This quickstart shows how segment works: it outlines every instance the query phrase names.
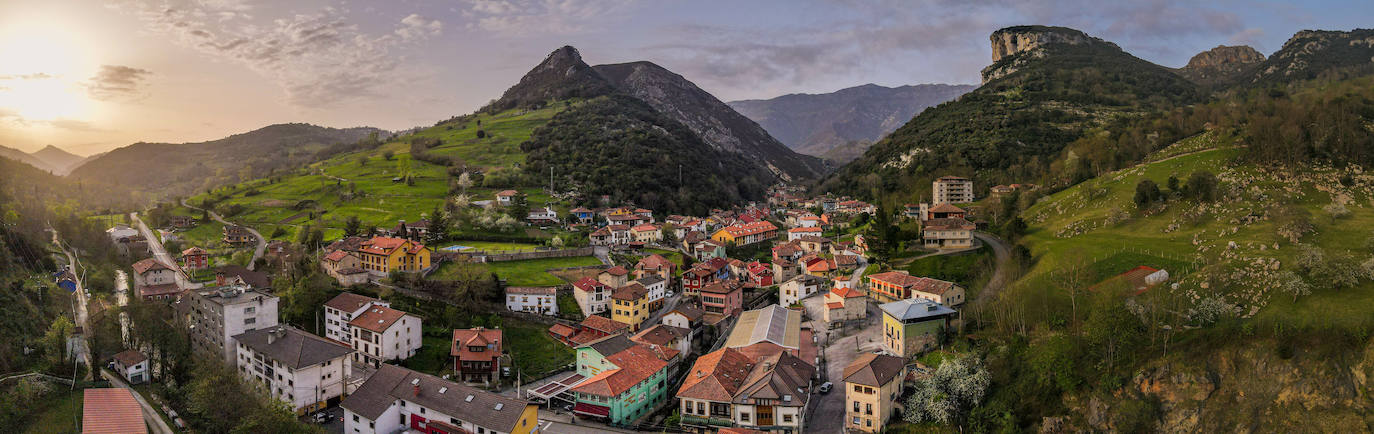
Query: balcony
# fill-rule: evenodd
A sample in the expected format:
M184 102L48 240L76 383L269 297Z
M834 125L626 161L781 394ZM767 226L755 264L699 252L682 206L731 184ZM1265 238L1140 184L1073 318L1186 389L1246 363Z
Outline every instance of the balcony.
M681 415L681 423L685 425L689 425L705 427L730 427L734 425L733 421L727 418L715 417L710 417L710 418L692 415Z

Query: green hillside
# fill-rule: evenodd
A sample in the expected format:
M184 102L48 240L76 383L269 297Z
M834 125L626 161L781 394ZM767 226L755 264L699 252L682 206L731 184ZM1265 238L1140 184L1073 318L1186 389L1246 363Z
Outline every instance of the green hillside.
M466 192L471 201L490 200L496 191L511 188L527 194L531 207L551 202L548 194L539 188L521 186L531 184L520 178L517 169L526 159L518 144L529 139L533 131L573 103L563 101L536 110L514 109L493 114L480 113L451 119L371 148L339 154L288 173L220 188L187 199L195 206L210 200L219 212L235 222L252 226L265 235L280 239L293 239L296 229L307 225L326 228L325 239L341 236L348 217L358 217L364 226L392 227L399 220L416 221L450 198L461 193L455 178L462 168L483 173ZM429 156L415 157L416 150Z

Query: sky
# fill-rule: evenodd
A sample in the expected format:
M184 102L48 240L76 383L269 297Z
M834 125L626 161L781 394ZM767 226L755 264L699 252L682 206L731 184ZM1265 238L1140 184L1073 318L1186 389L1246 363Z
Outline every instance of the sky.
M178 143L211 140L277 123L304 122L333 127L371 126L391 130L406 129L471 112L497 97L550 52L563 45L575 45L589 64L650 60L680 74L723 100L769 98L790 93L822 93L862 84L979 83L979 71L991 62L988 34L1005 26L1032 24L1068 26L1113 42L1136 56L1169 67L1183 66L1192 55L1219 45L1250 45L1268 56L1298 29L1348 30L1374 22L1374 4L1366 0L1269 1L1095 0L883 0L690 1L570 0L4 0L0 2L0 144L30 152L51 144L84 156L141 141Z

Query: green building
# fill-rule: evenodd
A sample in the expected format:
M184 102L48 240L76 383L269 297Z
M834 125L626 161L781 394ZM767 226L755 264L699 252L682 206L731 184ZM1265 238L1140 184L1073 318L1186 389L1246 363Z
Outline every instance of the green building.
M930 349L937 345L942 334L950 325L950 320L958 313L953 309L929 300L918 298L910 298L883 304L879 306L883 314L883 341L884 349L894 355L907 358Z
M628 424L651 412L668 399L667 381L679 361L679 352L670 348L658 347L632 342L624 334L602 338L576 348L577 373L586 378L571 389L576 399L574 413L579 416L601 420L614 424Z

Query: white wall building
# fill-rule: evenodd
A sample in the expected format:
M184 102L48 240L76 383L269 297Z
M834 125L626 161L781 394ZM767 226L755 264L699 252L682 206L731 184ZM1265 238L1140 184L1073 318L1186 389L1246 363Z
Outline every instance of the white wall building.
M193 351L200 352L219 357L231 366L237 366L237 347L235 336L253 330L278 326L278 297L257 291L246 286L228 286L189 291L172 305L185 322L189 330Z
M383 366L339 405L344 409L344 434L389 434L403 432L430 432L500 434L511 433L527 434L538 431L537 407L523 400L514 399L389 364Z
M974 201L973 184L971 180L966 178L954 176L944 176L932 182L933 199L933 204L936 205L943 203L970 203Z
M505 291L506 295L506 308L512 311L534 313L546 315L558 315L558 310L555 287L507 287Z
M611 288L607 285L595 279L588 277L581 279L573 284L574 297L578 303L580 308L585 315L590 315L607 312L610 304Z
M384 306L372 305L352 319L348 324L349 343L356 352L354 356L355 362L377 367L384 362L407 359L417 353L422 345L422 320L416 316Z
M130 349L116 354L113 361L114 371L129 383L134 385L144 383L150 381L149 363L148 358L140 352Z
M814 295L820 292L825 281L824 279L813 275L805 274L800 274L779 285L779 306L790 306L804 299Z
M654 275L648 275L635 281L645 287L648 291L646 297L647 302L651 304L662 302L665 299L667 290L667 280L662 277Z
M277 326L245 332L234 337L239 343L236 358L240 374L260 387L273 397L286 403L298 414L303 414L323 408L343 396L347 377L351 372L351 354L353 350L341 344L286 326Z
M338 295L324 304L325 334L326 338L350 344L351 334L347 324L371 306L390 307L390 303L377 299L352 293L346 292Z

